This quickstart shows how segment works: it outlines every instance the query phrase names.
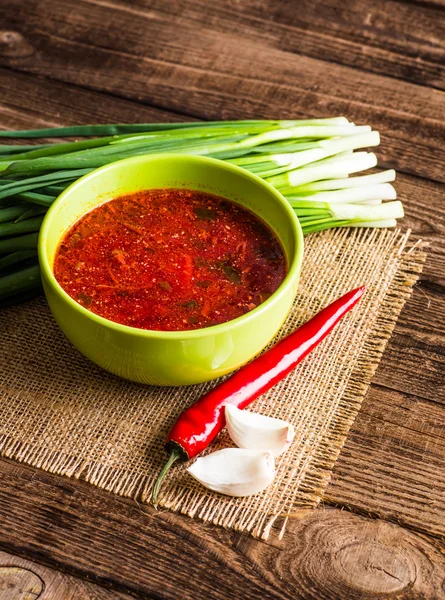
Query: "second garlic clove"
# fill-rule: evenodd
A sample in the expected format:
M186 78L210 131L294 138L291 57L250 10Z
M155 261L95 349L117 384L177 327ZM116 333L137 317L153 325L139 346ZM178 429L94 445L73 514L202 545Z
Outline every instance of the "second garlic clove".
M273 481L275 474L274 459L271 452L261 452L236 448L227 448L197 459L187 470L191 475L207 488L226 495L242 497L252 495L262 491Z
M225 410L226 424L229 435L235 444L240 448L261 451L265 451L270 450L276 458L287 450L295 435L294 427L288 422L256 413L238 409L237 407L230 405L226 405Z

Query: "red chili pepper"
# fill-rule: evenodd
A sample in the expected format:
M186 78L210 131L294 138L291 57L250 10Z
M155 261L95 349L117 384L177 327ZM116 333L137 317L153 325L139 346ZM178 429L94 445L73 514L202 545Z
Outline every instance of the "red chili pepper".
M297 365L323 340L339 321L359 300L365 291L364 286L349 292L329 305L294 332L283 339L270 349L240 369L227 379L203 396L194 404L183 412L171 430L166 441L166 449L171 455L162 470L154 486L152 500L156 507L160 485L165 475L175 461L179 459L189 460L204 450L225 426L225 405L230 404L243 409L287 375Z

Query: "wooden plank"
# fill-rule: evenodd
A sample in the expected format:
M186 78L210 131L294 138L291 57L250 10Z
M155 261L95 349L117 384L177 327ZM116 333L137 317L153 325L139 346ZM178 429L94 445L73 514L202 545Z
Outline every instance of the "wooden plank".
M289 522L286 539L266 543L172 513L156 511L97 489L82 482L65 479L0 459L0 544L10 552L24 551L39 561L91 579L116 590L128 590L137 597L172 598L218 600L245 598L356 600L379 598L388 593L403 593L403 599L439 597L440 586L445 576L445 562L438 543L398 526L336 510L323 509L296 513Z
M422 277L420 283L414 290L413 295L402 312L393 334L384 353L376 373L373 379L373 383L403 393L416 395L420 398L445 405L445 384L443 375L445 371L445 336L444 327L439 315L445 314L445 288L439 285L430 285L430 279ZM443 254L440 274L443 279Z
M98 123L164 122L190 120L188 117L149 106L145 106L133 101L114 97L107 94L56 81L52 81L32 75L13 72L0 67L0 129L19 129L55 127L59 126Z
M331 481L324 495L325 501L382 517L437 536L445 537L445 483L441 474L445 471L445 411L443 405L434 404L417 397L373 385L351 430L333 471Z
M399 173L395 185L406 210L406 217L401 223L406 227L411 227L417 236L430 244L427 249L428 255L424 270L410 300L403 310L396 327L374 377L374 383L408 394L412 394L437 402L444 402L445 340L445 325L438 316L445 314L445 249L442 242L444 233L445 211L443 200L445 193L445 185L427 181Z
M164 13L171 18L179 18L183 21L200 20L204 12L217 34L231 33L252 41L260 37L268 47L325 60L431 87L445 88L445 74L444 49L445 29L444 6L422 6L389 0L374 0L365 4L352 0L346 0L340 3L335 0L324 0L314 3L310 0L299 0L297 11L294 3L283 0L267 0L260 2L249 0L237 4L229 0L211 4L202 0L190 2L168 3L158 0L150 2L150 12ZM127 13L147 18L147 1L137 0L130 5L122 0L88 0L91 4L107 7L114 7Z
M396 183L399 198L403 201L406 211L406 217L402 224L413 228L416 236L429 243L427 259L424 270L410 300L402 312L395 330L373 380L376 384L437 402L444 402L445 340L445 326L438 316L445 314L445 249L442 243L445 219L445 210L443 202L445 186L434 182L429 182L399 173Z
M408 326L414 336L420 334L430 336L433 344L439 343L444 344L443 338L437 339L445 334L445 324L441 323L437 316L445 313L445 275L445 248L443 244L443 236L445 232L445 185L399 173L394 184L396 188L398 197L404 204L405 217L400 224L405 228L411 228L416 238L423 240L429 244L426 250L428 255L419 281L415 288L413 296L407 304L399 322L404 328ZM430 328L432 322L436 323L434 329Z
M378 369L374 377L373 382L391 389L407 393L413 393L422 398L444 403L444 387L445 357L443 345L434 346L428 338L424 341L421 335L413 335L411 330L403 331L403 321L396 329L384 354Z
M237 547L252 560L258 573L269 581L284 589L286 598L302 598L314 600L366 600L388 598L402 598L406 600L417 600L421 598L435 600L443 597L443 571L444 557L439 544L433 544L426 538L407 531L395 525L354 515L344 511L325 509L296 513L290 522L284 552L271 545L254 546L244 537L239 539Z
M217 17L209 21L207 11L201 11L195 20L146 9L141 14L122 10L109 3L105 6L74 0L59 4L46 0L31 0L25 5L17 0L7 0L2 3L3 20L16 36L14 52L6 44L1 58L3 65L44 76L204 118L224 118L324 116L343 113L356 122L370 123L383 134L379 153L382 163L438 181L445 181L445 149L441 143L445 135L445 92L369 73L359 72L353 68L287 52L279 48L269 47L260 35L251 39L230 32L221 34L216 25ZM84 26L87 13L88 27Z
M0 551L0 600L130 600L130 595L106 590L92 583L81 580L25 559Z
M63 478L1 459L0 464L0 547L16 555L24 551L28 557L43 564L54 565L118 591L130 592L137 597L152 597L177 600L180 589L183 600L199 597L230 600L237 598L255 599L284 598L281 594L256 574L253 568L231 546L231 534L220 529L214 535L212 526L205 528L190 519L153 510L78 481Z
M420 287L425 290L437 295L441 294L445 285L445 249L443 243L443 237L445 233L445 209L443 199L445 195L445 185L415 178L409 178L399 173L395 184L399 199L403 202L405 210L405 217L401 223L404 227L410 227L417 237L428 243L426 250L428 255L420 280Z
M435 258L426 262L424 273L431 277L438 277L439 273L434 269L439 268L445 273L442 263L437 262L439 256L445 256L445 250L441 243L445 230L445 206L443 200L445 193L445 185L436 182L410 176L403 173L398 173L394 184L397 190L398 197L405 205L405 219L403 223L408 227L412 228L416 235L430 243L428 251Z

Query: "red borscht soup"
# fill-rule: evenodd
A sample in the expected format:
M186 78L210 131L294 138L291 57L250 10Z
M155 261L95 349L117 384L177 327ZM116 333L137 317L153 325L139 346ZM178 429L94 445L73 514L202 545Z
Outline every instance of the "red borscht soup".
M215 195L198 191L179 189L153 189L115 198L95 208L81 218L66 234L60 244L55 257L54 274L61 287L78 303L94 313L117 323L149 330L178 331L202 328L226 322L247 313L266 300L280 285L287 273L286 259L282 247L270 229L254 214L236 203Z

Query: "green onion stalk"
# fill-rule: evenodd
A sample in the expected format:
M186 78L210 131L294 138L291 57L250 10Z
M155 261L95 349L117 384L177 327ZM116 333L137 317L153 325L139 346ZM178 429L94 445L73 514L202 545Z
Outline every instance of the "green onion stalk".
M103 125L91 125L16 131L0 131L0 137L12 140L0 145L0 305L15 303L41 292L37 253L38 232L45 213L57 196L75 180L96 168L124 158L160 153L178 153L214 157L231 163L259 176L279 190L289 202L298 217L305 235L336 227L394 227L403 214L403 206L396 198L396 192L391 183L395 178L395 170L388 170L365 174L360 173L377 166L377 156L366 149L379 145L379 134L368 126L357 126L343 117L302 120L265 120ZM42 143L26 145L13 140L42 139ZM47 138L83 138L76 141L56 141L48 143Z

